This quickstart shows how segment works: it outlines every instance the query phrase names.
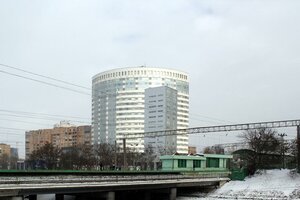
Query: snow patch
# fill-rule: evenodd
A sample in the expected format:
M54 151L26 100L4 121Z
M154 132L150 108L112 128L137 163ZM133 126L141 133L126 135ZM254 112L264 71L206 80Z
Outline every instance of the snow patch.
M220 188L213 192L209 194L204 198L201 197L197 198L184 198L185 200L190 199L200 200L201 199L258 199L265 200L270 199L277 200L281 199L282 200L300 199L300 175L294 170L287 170L283 169L281 170L264 170L258 171L254 176L248 177L243 181L231 181L225 184Z
M246 199L250 198L261 199L293 199L300 198L300 176L295 171L287 170L264 170L258 171L254 176L248 177L243 181L231 181L227 183L213 194L208 196L214 197L223 198L222 197Z

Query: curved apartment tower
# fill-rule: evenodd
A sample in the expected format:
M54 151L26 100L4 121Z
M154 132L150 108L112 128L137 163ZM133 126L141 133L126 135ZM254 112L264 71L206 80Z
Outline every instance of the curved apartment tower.
M147 67L143 67L124 68L116 69L103 72L96 75L92 78L92 144L109 143L116 144L122 147L122 139L129 135L158 130L167 129L181 129L188 128L189 120L188 114L189 110L189 88L188 77L186 73L180 71L168 69ZM162 92L172 90L172 98L161 100L156 99L150 94L156 91L151 91L145 99L145 89L158 88L164 86L169 89L166 90L162 89L157 90ZM168 116L163 114L153 115L154 112L166 112L162 109L154 108L159 107L161 108L170 106L169 99L173 99L172 105L177 107L173 111L172 116L176 115L175 117L176 123L170 123L168 119L155 119L156 117L169 118ZM176 136L175 146L178 153L187 153L188 149L188 136L186 134ZM139 152L144 152L144 138L127 138L126 143L127 147L134 149ZM169 123L168 125L152 126L159 122L157 121ZM151 118L151 120L144 119L147 117ZM145 123L152 123L151 126ZM163 92L160 96L164 96Z

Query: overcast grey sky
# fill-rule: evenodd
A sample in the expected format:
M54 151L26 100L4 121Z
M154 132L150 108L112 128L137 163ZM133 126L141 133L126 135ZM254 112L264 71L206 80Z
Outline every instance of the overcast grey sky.
M223 0L174 0L170 1L158 0L147 1L141 0L122 0L84 1L72 0L30 1L0 0L0 63L22 68L26 70L85 86L91 88L91 77L100 72L114 68L144 65L148 66L172 68L188 72L190 80L190 126L218 125L227 122L239 123L299 118L300 108L299 104L300 96L299 80L300 74L300 11L300 0L269 0L251 0L237 1ZM0 110L11 110L73 116L87 118L79 120L88 122L91 115L91 100L90 96L48 86L16 77L0 72ZM0 142L6 142L16 146L15 141L24 142L24 131L2 128L33 129L51 127L56 121L9 116L7 112L0 111ZM0 70L42 80L41 78L0 66ZM214 134L209 140L222 143L228 140ZM19 143L19 148L24 148L24 144Z

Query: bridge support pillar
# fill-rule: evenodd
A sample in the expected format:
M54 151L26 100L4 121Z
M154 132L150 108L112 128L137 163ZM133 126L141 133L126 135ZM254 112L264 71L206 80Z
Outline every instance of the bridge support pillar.
M109 191L111 192L107 192L106 199L107 200L115 200L115 192Z
M55 194L55 200L64 200L64 194Z
M177 192L177 188L171 188L170 191L169 196L169 200L176 200Z
M37 200L37 195L29 195L28 198L30 200Z
M145 195L144 198L145 196L144 200L151 200L151 192L147 191L143 194Z

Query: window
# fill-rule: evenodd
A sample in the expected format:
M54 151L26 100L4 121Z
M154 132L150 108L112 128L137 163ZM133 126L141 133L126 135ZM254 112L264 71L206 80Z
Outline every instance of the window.
M193 160L193 167L196 168L201 168L201 160Z
M207 166L205 167L212 168L219 168L219 159L217 158L207 158Z
M178 168L186 168L186 160L183 159L179 159L178 162Z

